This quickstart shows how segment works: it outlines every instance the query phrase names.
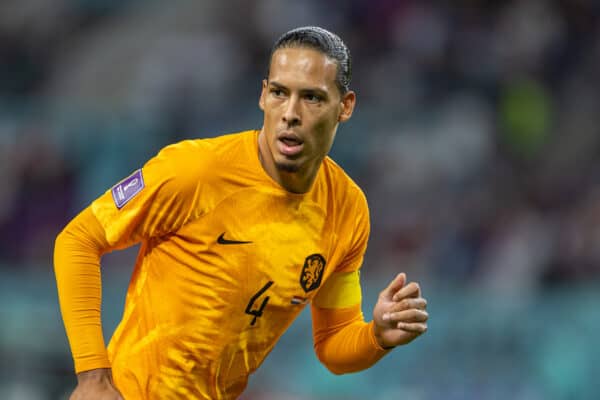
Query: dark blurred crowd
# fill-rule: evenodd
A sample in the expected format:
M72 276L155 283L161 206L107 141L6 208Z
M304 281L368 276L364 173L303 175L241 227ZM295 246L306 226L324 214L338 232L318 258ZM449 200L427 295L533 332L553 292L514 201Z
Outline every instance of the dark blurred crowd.
M384 275L399 268L421 277L478 285L505 291L600 277L600 188L596 171L600 166L600 74L600 3L590 0L457 1L449 2L377 0L363 1L197 1L4 0L0 6L0 263L6 268L49 268L55 235L75 213L170 142L261 127L257 100L271 45L282 32L299 25L321 25L340 34L348 44L354 57L354 87L358 95L358 108L351 122L341 127L332 155L366 191L373 219L369 258L373 272Z
M357 108L351 120L340 127L332 155L367 193L372 217L372 232L363 275L366 318L378 289L400 269L423 285L432 317L429 332L420 340L384 359L377 368L347 377L332 377L319 366L311 350L309 318L300 318L252 380L246 399L284 399L331 398L331 392L346 398L388 399L402 396L413 399L597 399L600 352L594 344L600 322L596 311L600 264L600 164L600 2L594 0L444 1L390 0L225 0L1 0L0 15L0 398L12 400L66 399L75 382L59 311L51 269L54 237L76 213L171 142L261 127L262 116L257 104L272 42L283 32L300 25L320 25L341 35L352 51ZM105 257L103 315L107 338L119 319L131 260Z

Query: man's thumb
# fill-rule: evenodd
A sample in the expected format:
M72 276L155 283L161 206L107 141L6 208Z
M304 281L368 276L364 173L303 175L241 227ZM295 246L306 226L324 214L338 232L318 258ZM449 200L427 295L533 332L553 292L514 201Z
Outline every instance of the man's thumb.
M406 281L406 274L402 272L397 275L383 292L384 297L387 298L391 299L395 293L399 290L405 285Z

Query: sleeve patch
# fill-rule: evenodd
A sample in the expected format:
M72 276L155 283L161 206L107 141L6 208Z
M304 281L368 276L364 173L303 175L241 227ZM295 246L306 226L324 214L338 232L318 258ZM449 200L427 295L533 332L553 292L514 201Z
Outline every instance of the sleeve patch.
M111 190L112 196L115 204L118 209L120 209L140 192L144 187L144 182L141 169L137 169L133 174L116 184Z

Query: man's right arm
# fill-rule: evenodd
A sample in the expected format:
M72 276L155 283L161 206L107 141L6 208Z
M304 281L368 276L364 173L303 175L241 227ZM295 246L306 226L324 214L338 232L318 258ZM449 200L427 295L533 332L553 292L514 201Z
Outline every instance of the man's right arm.
M70 399L122 399L113 386L109 360L103 336L101 321L101 285L100 256L111 249L105 237L104 229L88 207L69 223L56 239L54 257L54 265L61 311L78 376L78 386Z
M207 188L206 182L213 178L215 158L207 144L194 141L183 141L163 149L139 170L120 182L97 199L69 223L56 239L54 258L55 272L62 316L73 356L79 384L73 395L77 394L83 386L92 385L100 390L105 382L113 383L105 375L111 368L103 336L101 322L101 286L100 257L106 252L131 246L149 238L163 235L177 230L189 220L197 217L204 211L199 205L201 196ZM87 399L113 399L101 396L83 396ZM88 375L99 379L85 379ZM93 374L86 371L99 371Z

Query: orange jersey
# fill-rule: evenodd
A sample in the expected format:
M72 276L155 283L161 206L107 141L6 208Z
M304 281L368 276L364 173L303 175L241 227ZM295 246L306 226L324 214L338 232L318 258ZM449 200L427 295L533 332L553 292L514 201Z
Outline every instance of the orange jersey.
M328 287L351 286L347 307L361 303L358 279L342 279L333 284L332 274L341 276L356 275L366 249L369 232L369 219L366 199L356 184L329 158L325 158L310 192L295 195L284 190L266 174L258 159L257 130L210 139L184 141L167 147L141 169L108 191L91 205L91 210L104 229L107 241L112 248L123 248L138 242L142 243L128 292L123 317L108 347L115 383L126 399L234 399L245 389L249 374L255 371L287 328L305 306L318 294L324 307L337 304Z

